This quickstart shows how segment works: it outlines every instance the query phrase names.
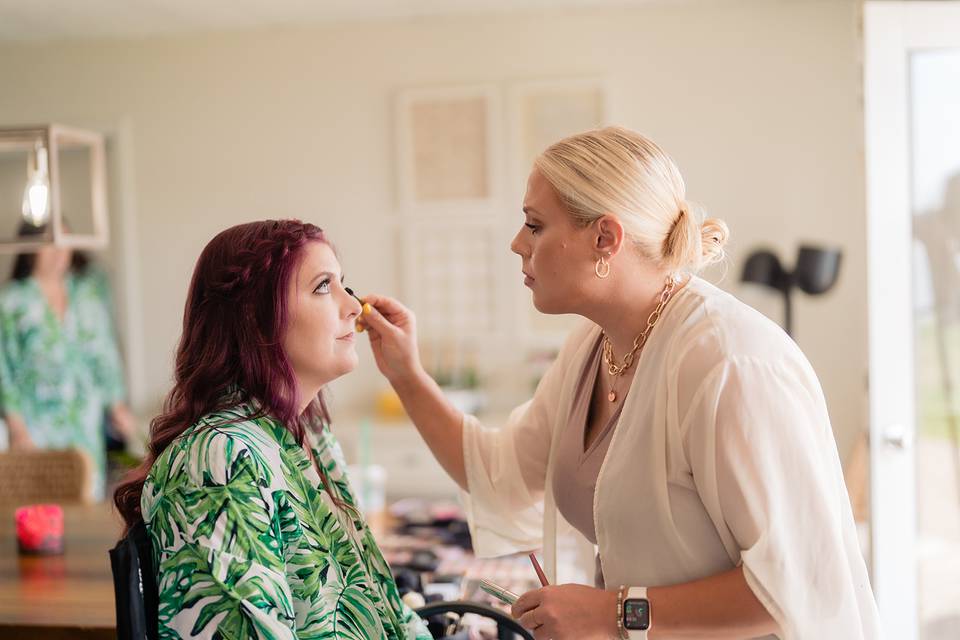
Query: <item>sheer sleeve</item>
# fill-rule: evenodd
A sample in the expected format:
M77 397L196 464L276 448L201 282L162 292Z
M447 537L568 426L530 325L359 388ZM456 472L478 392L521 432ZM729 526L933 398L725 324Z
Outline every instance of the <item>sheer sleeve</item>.
M514 410L504 426L499 429L485 428L474 416L465 416L463 426L464 456L469 492L461 494L468 516L475 552L481 556L495 556L542 547L543 499L553 429L556 422L564 377L573 353L583 343L594 324L586 323L571 334L559 356L539 382L533 398Z
M878 637L876 609L857 539L852 513L822 391L809 364L797 358L774 363L757 358L738 358L717 365L703 383L698 399L683 424L685 443L697 489L722 538L735 542L748 584L781 627L781 638L832 638L847 640Z

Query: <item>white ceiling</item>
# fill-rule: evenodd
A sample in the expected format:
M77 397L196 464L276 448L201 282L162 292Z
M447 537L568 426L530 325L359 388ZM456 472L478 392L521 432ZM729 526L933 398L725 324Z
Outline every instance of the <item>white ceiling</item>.
M98 38L133 38L154 35L201 31L243 29L267 26L292 25L339 21L494 12L534 11L547 9L639 6L657 4L718 3L726 0L0 0L0 40L8 42Z

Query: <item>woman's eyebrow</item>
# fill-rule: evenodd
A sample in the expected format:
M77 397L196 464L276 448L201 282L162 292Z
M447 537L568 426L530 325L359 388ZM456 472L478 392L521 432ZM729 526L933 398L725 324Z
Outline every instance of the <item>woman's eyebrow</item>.
M312 284L325 276L333 278L337 275L333 272L329 271L323 271L318 274L311 279L310 283ZM344 277L341 273L340 279L341 283L344 281Z

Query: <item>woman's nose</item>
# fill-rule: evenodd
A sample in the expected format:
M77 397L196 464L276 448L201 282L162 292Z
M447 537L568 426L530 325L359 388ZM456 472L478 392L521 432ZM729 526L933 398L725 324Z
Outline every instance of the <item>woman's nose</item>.
M351 288L347 287L343 289L347 294L347 318L353 318L359 316L362 310L362 305L360 300Z
M520 237L522 232L518 232L510 243L510 247L511 251L521 256L525 255L524 254L524 249L523 244Z

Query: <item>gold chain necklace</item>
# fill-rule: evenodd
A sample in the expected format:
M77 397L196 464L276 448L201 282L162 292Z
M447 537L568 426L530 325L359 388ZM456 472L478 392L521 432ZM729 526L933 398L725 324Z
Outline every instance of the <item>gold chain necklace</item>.
M651 331L658 321L677 284L675 277L669 277L660 294L658 304L647 320L647 327L635 338L632 350L625 355L622 364L617 364L614 357L612 344L608 336L604 333L602 348L603 357L606 364L608 373L614 378L612 387L607 397L610 403L617 401L617 394L614 387L620 376L632 366L638 353L646 343Z

